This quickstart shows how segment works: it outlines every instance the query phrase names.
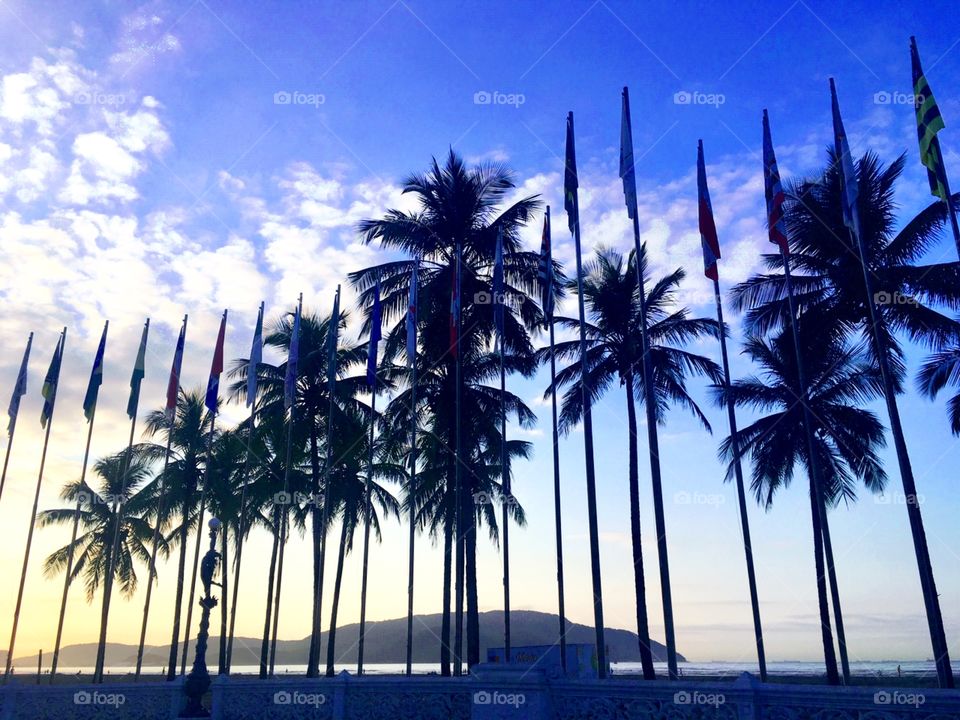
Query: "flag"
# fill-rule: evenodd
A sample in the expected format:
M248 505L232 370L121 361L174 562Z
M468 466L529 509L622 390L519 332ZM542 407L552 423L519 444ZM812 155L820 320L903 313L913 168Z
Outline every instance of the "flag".
M415 261L413 266L409 291L409 297L406 318L406 331L407 335L406 344L406 349L408 364L411 368L416 361L417 338L417 304L418 282L418 272L419 262Z
M538 269L538 277L541 287L541 304L544 315L548 320L553 317L554 307L554 295L553 291L554 273L552 254L550 219L550 207L547 206L544 219Z
M624 87L622 95L621 141L620 150L620 162L619 175L622 180L625 199L629 218L635 219L637 212L637 197L631 121L628 89Z
M137 409L141 384L145 376L145 357L147 345L149 325L149 318L145 323L135 363L130 382L130 394L128 399L127 414L130 419L134 419Z
M182 364L185 340L186 322L186 316L178 338L168 383L167 394L167 399L165 411L168 421L172 422L175 418L180 384L180 376Z
M578 181L575 150L573 113L569 112L567 117L564 183L564 207L568 215L568 225L570 232L574 232L579 220L578 216L577 197Z
M9 406L8 411L9 420L8 427L8 433L12 432L19 410L21 397L27 392L27 381L29 357L32 345L33 334L31 331L28 340Z
M492 283L494 310L494 322L500 344L503 340L505 313L505 294L503 252L503 237L502 228L498 228Z
M789 255L789 244L787 238L784 218L783 205L785 199L772 142L767 112L764 108L763 115L763 149L764 181L769 238L770 242L775 243L785 255Z
M105 324L95 358L83 403L84 414L88 422L92 420L96 406L98 397L99 389L102 383L103 375L103 366L108 324Z
M298 377L299 346L300 336L301 314L301 304L298 303L293 322L291 332L286 371L284 389L284 404L286 409L292 409L296 395L296 385Z
M205 405L210 413L216 413L217 409L220 376L223 370L224 358L224 350L225 330L227 318L227 310L225 310L222 317L217 338L206 392Z
M461 309L461 299L460 276L461 256L459 246L456 253L455 268L453 273L451 289L450 314L450 346L449 350L452 356L456 358L458 351L458 327Z
M328 391L331 396L334 394L337 374L337 353L338 337L340 317L339 309L340 295L340 287L338 286L335 296L335 300L330 322L328 334L328 358L327 362L328 374Z
M374 389L376 385L378 346L382 336L382 326L381 328L382 313L380 297L380 282L378 277L374 289L374 298L370 320L370 334L368 344L368 351L366 375L367 381L367 385Z
M714 280L718 280L717 262L721 256L718 238L707 184L702 139L698 143L697 175L698 191L698 216L704 262L704 275Z
M851 155L846 134L843 126L833 77L830 81L834 135L834 147L839 167L842 191L842 203L844 224L852 231L859 236L859 218L857 205L858 193L858 181L853 159Z
M255 403L257 388L257 369L262 360L262 348L263 342L262 338L263 322L264 304L261 303L259 310L248 363L247 382L247 391L246 404L249 408Z
M54 409L61 365L62 359L63 345L65 338L63 332L59 339L44 381L41 392L44 402L41 413L41 427L46 428L49 421L52 417Z
M931 194L946 202L948 198L945 180L945 171L937 134L945 125L931 90L924 75L921 65L915 38L911 37L910 46L915 107L921 162L926 167Z

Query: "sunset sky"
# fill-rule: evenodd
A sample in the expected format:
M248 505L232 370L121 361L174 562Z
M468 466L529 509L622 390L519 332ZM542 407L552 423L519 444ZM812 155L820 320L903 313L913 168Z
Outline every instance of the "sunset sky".
M8 0L0 8L0 403L8 402L28 333L35 332L30 375L0 508L4 539L0 562L0 638L8 638L42 442L39 389L61 327L70 327L40 509L61 507L60 488L79 475L86 434L81 402L104 320L110 320L104 379L93 438L94 458L123 448L129 428L123 409L143 320L152 319L142 409L161 407L178 327L189 312L183 386L205 385L220 315L228 307L227 362L247 355L259 302L266 301L268 324L303 295L306 309L328 314L336 286L349 272L393 257L356 239L355 224L392 208L414 208L399 192L403 178L452 148L472 162L504 162L516 172L517 197L538 193L553 208L555 256L573 273L573 246L561 217L564 114L575 112L584 246L632 247L618 171L620 88L630 86L641 226L655 274L686 267L683 300L702 316L713 314L709 282L703 275L696 212L696 145L702 137L723 256L719 271L724 289L757 271L766 252L761 155L761 110L768 108L783 177L816 174L832 141L828 77L835 77L853 153L872 150L888 163L906 152L907 167L896 191L901 223L931 202L916 142L907 40L914 33L947 127L941 134L948 169L960 186L960 37L954 2L643 3L581 0L566 3L393 1L273 3L190 0L48 3ZM678 651L690 659L750 661L756 658L735 494L716 455L727 421L698 381L693 391L714 426L712 437L681 409L671 412L660 436ZM931 654L907 516L892 448L886 451L889 490L830 513L850 659L925 659ZM798 478L767 513L751 501L750 510L768 658L816 660L821 657L806 484ZM901 404L949 640L960 639L959 442L949 434L944 398L930 403L911 384ZM534 442L534 458L518 467L514 487L530 523L510 536L513 608L556 612L550 417L543 372L533 380L507 379L540 416L536 430L508 429ZM635 631L627 482L626 411L622 389L614 387L595 409L603 586L607 625ZM592 625L582 433L574 432L561 446L568 618ZM42 560L69 539L69 528L43 528L35 534L16 655L52 652L63 579L43 577ZM394 520L371 551L369 620L406 614L406 529ZM287 555L279 636L292 639L309 635L310 579L309 540L295 536ZM238 634L257 637L262 628L269 541L261 531L245 549ZM640 439L643 537L652 635L664 639L645 432ZM441 551L422 537L417 549L416 612L440 612ZM79 582L72 589L64 644L97 641L100 595L88 606ZM147 642L168 643L175 585L175 561L161 565ZM479 553L480 610L502 607L500 555L482 532ZM145 584L133 598L113 601L109 641L137 643ZM346 624L359 620L360 552L347 561L340 618ZM732 370L736 378L753 371L739 352L743 327L730 306ZM946 235L925 260L957 259ZM539 215L525 236L531 250L539 245ZM715 340L693 348L720 361ZM223 411L227 425L245 414L232 404ZM915 371L925 353L914 346L907 359ZM345 284L344 304L353 309L357 294Z

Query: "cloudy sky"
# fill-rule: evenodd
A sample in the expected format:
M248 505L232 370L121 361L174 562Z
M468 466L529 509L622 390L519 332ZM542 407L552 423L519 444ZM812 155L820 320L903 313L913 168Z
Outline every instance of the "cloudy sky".
M948 127L942 135L948 168L960 168L960 46L951 3L792 3L764 8L750 4L571 2L544 11L534 3L453 4L413 0L279 4L207 1L33 3L11 0L0 5L0 325L0 387L12 387L27 334L36 332L30 377L0 510L6 541L0 564L8 589L0 598L0 618L12 614L40 453L39 388L60 328L68 325L63 379L39 508L58 507L60 487L79 475L85 435L81 398L104 320L110 321L105 377L93 440L94 457L122 448L128 429L124 411L128 380L144 318L152 325L142 406L160 406L177 329L185 312L190 318L183 381L188 389L206 381L219 314L228 307L227 358L245 357L260 300L273 319L302 293L308 308L328 312L335 287L351 271L390 257L357 241L356 222L411 203L399 193L402 179L451 147L472 161L503 161L515 170L519 195L537 194L561 213L564 114L576 112L584 245L628 248L632 241L617 174L621 86L631 86L642 235L658 272L687 267L686 298L700 314L711 314L696 228L695 142L702 137L724 259L719 267L724 287L748 277L770 247L765 240L760 153L760 110L768 107L783 175L811 175L821 167L831 135L827 78L835 75L853 151L874 150L888 163L905 151L909 163L896 192L903 220L929 203L912 118L908 36L914 32ZM693 383L715 430L711 437L679 410L671 414L661 436L678 650L694 660L752 660L752 630L735 497L715 456L726 420ZM851 659L924 659L930 652L899 479L892 469L890 491L831 513ZM771 659L816 659L820 653L809 519L803 483L796 483L768 511L750 505L767 650ZM932 403L910 391L901 403L950 640L960 634L960 526L956 522L957 443L948 432L942 400ZM549 409L540 399L546 378L509 382L540 414L533 460L519 468L514 490L528 512L529 526L513 534L513 607L555 612ZM605 612L609 626L634 629L624 399L615 390L596 409ZM561 448L568 615L576 622L592 623L581 434L575 433ZM17 655L52 649L63 578L44 578L41 561L69 538L69 529L40 529L32 550ZM405 613L405 531L395 522L371 554L371 620L399 617ZM293 540L284 587L281 637L306 636L310 588L307 541ZM256 637L262 625L268 542L258 535L245 556L238 633ZM642 512L652 633L663 639L647 459L641 456ZM416 611L439 611L441 554L424 539L418 551ZM98 611L75 586L64 644L96 640ZM168 642L175 567L162 565L148 641ZM500 555L486 542L480 548L480 603L483 610L500 608ZM136 643L144 586L133 599L114 602L110 640ZM349 559L340 619L355 623L359 614L359 558ZM556 222L556 255L571 267L573 246ZM954 258L953 244L945 238L927 260ZM733 375L751 371L734 348ZM720 359L715 342L695 349ZM741 338L739 319L730 312L734 337ZM227 423L243 414L230 406Z

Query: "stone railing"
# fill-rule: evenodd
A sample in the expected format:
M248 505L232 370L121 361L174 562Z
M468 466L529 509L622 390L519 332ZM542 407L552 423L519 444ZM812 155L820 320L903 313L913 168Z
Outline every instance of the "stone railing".
M248 677L214 678L209 702L214 720L281 720L305 718L320 720L608 720L960 720L960 691L855 687L841 688L808 685L762 684L747 674L732 682L602 680L598 681L548 680L540 670L490 665L477 667L473 676L465 678L364 676L360 678L344 673L335 678L261 680ZM184 703L182 682L156 682L133 684L121 683L93 686L61 686L10 684L0 690L0 720L77 720L100 719L173 720Z

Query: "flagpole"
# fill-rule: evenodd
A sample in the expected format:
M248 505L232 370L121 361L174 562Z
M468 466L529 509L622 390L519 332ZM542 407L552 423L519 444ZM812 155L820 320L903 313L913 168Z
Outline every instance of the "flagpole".
M47 419L40 465L29 526L20 580L5 668L4 683L8 680L11 671L14 654L20 612L21 608L32 541L36 520L39 498L55 408L57 387L55 384L50 410L50 414ZM59 357L55 383L59 385L59 376L62 363L67 328L63 327L56 352Z
M598 661L598 677L605 680L607 674L606 650L604 635L602 588L599 548L599 530L598 525L591 397L589 385L589 360L587 351L585 311L583 289L583 276L577 183L569 190L570 196L576 262L579 314L579 340L581 360L581 383L588 510L589 535L591 550L591 563L596 649ZM574 121L572 110L568 115L568 134L570 149L574 148ZM568 152L566 172L576 178L575 156L571 158ZM569 167L572 159L574 167Z
M224 667L224 673L229 675L232 662L232 656L237 603L244 536L246 531L244 505L252 451L252 445L255 427L256 397L247 397L251 408L249 420L249 429L247 439L239 505L239 517L236 541L237 547L234 571L233 592L229 614L229 628ZM265 303L261 302L258 315L261 329ZM254 366L248 365L248 373L257 371L256 363L252 356L250 360ZM254 343L258 342L255 336Z
M371 501L371 475L373 471L374 449L374 431L376 412L376 373L375 371L374 386L371 391L371 416L370 420L367 476L365 480L364 496L364 530L362 564L361 599L358 649L357 674L363 675L363 662L366 614L366 601L368 578L368 564L370 525Z
M410 518L408 549L408 590L406 664L405 672L408 677L412 674L413 614L414 592L414 551L416 524L416 493L417 453L417 398L416 394L417 384L416 343L416 300L408 308L408 317L412 313L413 338L412 353L408 358L411 374L410 431L410 475L408 490L408 495ZM416 299L418 278L417 266L414 266L411 296ZM408 352L411 348L410 340L408 336ZM414 261L419 264L419 260Z
M159 500L157 512L157 518L152 539L152 545L153 551L151 555L148 570L148 580L135 672L135 680L139 679L141 673L146 631L147 627L153 587L157 555L160 537L160 529L166 509L166 490L164 486L164 481L168 472L176 415L176 403L168 417L169 423L163 471L158 479L158 486ZM176 349L170 379L176 382L175 393L179 394L179 377L180 369L177 365L177 352ZM185 313L181 330L181 335L185 338L188 317ZM168 405L169 401L170 387L168 381Z
M317 602L313 612L320 630L317 639L317 661L319 670L321 623L322 597L327 529L329 521L330 480L331 466L333 461L332 448L332 418L334 409L338 335L339 331L339 304L341 287L338 283L335 296L334 311L331 316L331 324L328 336L330 344L328 356L328 410L326 428L326 459L324 472L321 553L318 576L318 589ZM330 655L330 643L328 637L328 657L327 676L334 676L333 659Z
M0 476L0 498L2 498L14 436L17 420L19 413L19 401L23 394L18 392L21 388L19 386L20 375L18 375L17 383L14 389L14 394L16 398L16 412L11 416L9 426L8 443L5 452L5 456L2 473ZM24 374L26 371L26 364L28 361L34 333L30 331L21 370ZM14 404L12 399L11 406ZM25 393L25 384L23 389Z
M506 429L505 384L504 342L501 336L499 344L499 360L501 403L501 440L500 444L501 486L503 494L502 511L503 539L503 579L504 601L504 632L505 662L510 662L511 650L510 597L509 540L509 507L512 502L510 475L507 466Z
M462 353L459 347L462 339L462 241L458 238L455 251L456 299L456 338L457 344L455 362L455 459L455 527L454 544L456 556L455 561L455 616L454 663L454 677L462 674L463 611L465 559L464 555L461 478L462 448L461 418L462 412Z
M563 567L561 513L560 472L558 419L556 389L556 369L554 345L554 327L552 319L549 323L551 373L551 387L555 389L551 392L552 408L552 438L553 460L554 499L556 542L558 598L558 607L560 630L559 637L562 669L566 674L567 662L566 624L565 613Z

